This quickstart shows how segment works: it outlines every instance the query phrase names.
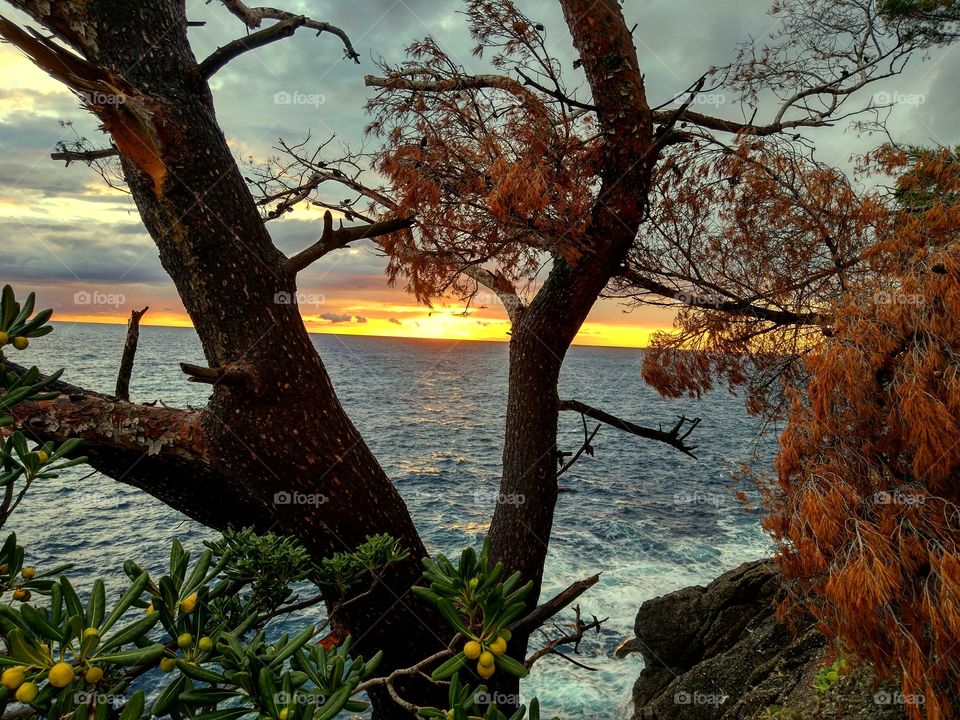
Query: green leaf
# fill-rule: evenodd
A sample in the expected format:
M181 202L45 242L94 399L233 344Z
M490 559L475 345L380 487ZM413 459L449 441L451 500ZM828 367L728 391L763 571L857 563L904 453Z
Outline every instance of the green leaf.
M151 710L151 714L157 717L161 717L167 714L174 705L179 695L187 685L188 679L181 674L162 691L155 701Z
M110 637L105 639L100 649L101 652L109 650L118 647L142 637L156 624L159 619L159 613L153 612L119 630Z
M522 664L507 655L495 656L495 662L497 667L518 678L524 678L530 671Z
M185 691L179 695L178 700L183 703L197 705L215 705L219 703L228 701L240 696L238 692L234 690L222 688L200 688Z
M431 677L434 681L444 680L450 677L456 673L468 663L468 659L462 650L439 666L432 672Z
M181 596L187 595L194 591L201 585L204 580L212 558L212 551L208 549L202 553L189 577L181 590Z
M193 720L236 720L254 712L252 708L225 708L199 714L193 717Z
M269 662L268 667L273 668L279 667L284 661L302 647L313 637L316 632L316 628L311 625L290 639L284 648L277 652L275 656Z
M24 620L33 632L44 639L62 641L62 633L60 628L53 625L46 615L33 608L32 606L24 604L20 608L20 612Z
M63 576L60 580L63 597L67 610L69 616L78 615L84 617L84 609L79 597L67 578Z
M120 715L119 720L140 720L145 706L145 696L143 690L137 690L125 705Z
M86 623L87 627L98 627L103 620L105 612L105 586L103 580L98 577L94 583L90 598L89 598L86 616Z
M126 666L143 665L151 665L160 659L165 653L165 647L161 644L154 644L143 648L138 648L116 653L104 654L97 655L95 660L100 663L113 663Z
M33 639L26 636L24 632L16 627L9 632L7 639L10 655L17 659L22 664L34 667L46 667L53 664L48 650L40 647Z
M446 598L440 598L436 605L448 623L462 634L466 636L470 635L469 631L466 627L461 618L454 608L450 600Z
M144 572L135 579L131 584L129 588L120 599L115 607L102 625L101 633L106 633L132 604L136 600L141 596L149 580L149 575Z
M228 679L221 675L206 669L196 664L186 662L178 658L176 664L180 671L191 679L203 682L218 683L226 683Z

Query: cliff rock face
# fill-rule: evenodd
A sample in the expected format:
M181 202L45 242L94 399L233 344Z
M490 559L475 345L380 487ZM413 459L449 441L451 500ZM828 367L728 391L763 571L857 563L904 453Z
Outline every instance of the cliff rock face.
M634 687L634 720L801 720L827 718L894 720L904 717L902 705L895 704L899 695L889 686L877 685L869 668L859 668L843 675L826 693L819 694L813 687L817 674L826 663L827 641L809 618L796 617L792 628L775 621L774 604L780 579L774 562L766 560L747 563L724 574L705 587L688 587L644 603L636 617L636 638L624 646L641 651L646 665Z

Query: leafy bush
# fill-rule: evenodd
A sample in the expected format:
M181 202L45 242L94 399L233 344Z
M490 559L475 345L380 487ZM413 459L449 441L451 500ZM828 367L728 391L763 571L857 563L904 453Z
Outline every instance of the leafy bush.
M137 720L146 714L201 720L237 720L248 715L277 720L324 720L368 707L358 696L374 685L390 683L390 677L374 677L382 652L368 659L350 655L350 637L334 647L312 642L327 624L308 624L297 634L278 633L270 621L321 601L340 603L350 590L409 554L388 534L371 537L353 552L336 554L316 564L294 539L246 530L228 532L195 556L174 540L166 573L156 578L131 559L122 565L130 582L111 605L105 583L98 579L84 600L65 575L69 563L41 571L24 563L25 552L10 532L0 551L0 637L5 645L0 655L0 714L12 703L30 707L27 713L46 718ZM427 561L426 577L431 587L414 590L437 605L450 624L468 642L433 673L436 678L449 680L449 709L419 708L422 716L465 719L481 712L477 700L486 689L462 684L457 674L469 658L478 660L477 671L487 678L498 668L522 677L527 668L504 655L509 634L506 625L522 611L530 583L520 588L517 574L500 583L503 566L490 566L488 546L478 559L472 548L464 551L457 569L443 556ZM86 461L76 455L78 440L32 447L24 433L11 431L0 437L0 485L6 490L0 508L0 528L19 505L34 480L55 478L61 470ZM49 310L33 315L33 293L21 307L9 285L3 289L0 310L0 362L7 344L19 351L51 331ZM0 428L14 425L13 410L18 403L56 398L50 388L62 371L42 379L35 366L23 374L0 371ZM309 602L295 602L293 585L307 581L315 583L322 592ZM492 704L482 717L494 720L507 717ZM157 689L149 709L145 691L136 684ZM528 717L539 720L539 709L534 699ZM527 714L523 706L511 718L518 720ZM444 658L427 658L425 666Z

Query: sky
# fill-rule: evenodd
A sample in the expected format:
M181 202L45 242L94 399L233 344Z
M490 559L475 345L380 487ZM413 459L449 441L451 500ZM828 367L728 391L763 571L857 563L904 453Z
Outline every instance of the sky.
M78 163L66 168L48 158L58 142L81 136L106 146L106 139L68 90L51 80L12 47L0 46L0 280L13 283L20 295L35 289L40 307L52 307L59 321L125 322L131 310L150 306L143 324L189 325L183 307L129 196L106 186L98 175ZM344 59L339 39L300 30L294 37L244 55L219 72L211 81L219 120L237 157L268 158L279 138L297 142L309 132L315 139L331 137L356 149L364 143L364 103L371 93L363 84L363 74L375 72L376 58L400 63L406 44L430 34L471 73L490 70L483 60L473 57L460 0L365 0L361 2L314 0L275 0L283 8L335 24L347 31L362 60L359 66ZM328 255L300 275L298 301L309 331L320 332L506 341L509 328L503 308L494 296L485 296L465 315L462 305L440 302L430 309L419 304L400 287L389 287L384 272L386 260L367 243ZM625 0L624 11L633 32L652 105L677 96L710 67L732 61L739 41L769 36L777 25L767 14L768 0ZM955 46L912 61L906 73L870 90L900 99L889 124L894 138L904 142L952 144L958 143L960 53ZM643 347L654 330L670 327L672 315L662 308L627 308L616 300L600 299L575 342L579 344ZM244 33L243 25L217 3L187 0L188 19L207 23L189 32L197 59ZM575 54L556 0L517 0L518 7L543 26L551 52L560 60L570 84L576 84ZM851 157L880 143L883 138L859 136L842 126L812 131L820 159L847 167ZM313 243L320 233L320 212L300 210L268 225L275 242L288 256ZM740 109L720 93L705 110L726 117L740 118ZM35 24L0 0L0 13L22 25ZM299 103L283 103L285 97L298 97Z

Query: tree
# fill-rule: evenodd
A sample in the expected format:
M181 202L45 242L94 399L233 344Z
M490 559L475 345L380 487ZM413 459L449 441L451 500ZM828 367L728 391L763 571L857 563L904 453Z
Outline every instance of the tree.
M167 0L144 6L106 2L50 4L11 0L68 47L0 20L0 33L81 96L110 134L131 192L202 341L209 368L185 367L191 379L212 384L212 400L200 411L180 411L125 403L76 388L58 400L28 405L17 416L22 427L41 439L77 435L95 468L131 483L212 527L282 528L296 535L316 559L360 546L370 528L390 534L411 554L385 571L373 592L336 613L334 624L355 631L371 617L382 617L359 645L386 648L382 668L387 672L444 649L448 638L435 612L408 594L426 552L402 501L342 409L293 303L298 271L356 239L382 236L396 274L406 276L422 299L452 287L468 294L482 282L505 301L513 319L501 495L526 497L524 505L497 504L490 530L492 559L533 580L530 607L537 601L557 494L557 413L566 408L689 452L684 418L670 432L639 427L583 403L559 399L556 382L565 353L599 295L625 281L640 291L660 294L673 272L631 267L631 258L644 248L660 191L683 192L666 181L686 152L699 164L715 153L748 153L754 139L803 147L798 131L881 110L872 102L853 108L849 98L871 83L899 72L912 53L931 44L929 37L905 32L902 20L883 20L869 3L792 1L779 6L784 33L767 49L745 44L736 62L692 83L671 106L651 107L630 30L616 1L559 0L591 96L572 98L544 47L540 28L505 0L468 2L471 29L480 47L492 49L499 74L469 76L429 40L414 47L412 62L367 82L383 90L374 101L375 129L384 131L385 150L378 163L393 185L382 195L345 173L336 177L378 204L366 225L335 229L328 215L319 242L288 259L276 249L216 122L208 79L232 58L306 27L340 36L349 57L356 55L343 30L298 15L221 0L253 32L198 63L190 49L182 4ZM331 170L318 163L303 183L290 183L261 199L268 218L321 188ZM721 90L738 94L751 112L739 123L691 109L701 93ZM324 495L321 506L278 506L272 499L283 492ZM782 101L769 119L758 120L757 97L772 90ZM406 716L383 693L373 697L381 717ZM521 631L513 643L521 660L527 641ZM96 102L103 96L123 96L124 103Z
M878 168L900 175L893 196L899 206L893 226L866 249L865 257L875 271L835 304L832 335L807 355L808 392L793 392L791 410L777 462L777 484L768 490L766 526L780 543L780 562L790 583L789 604L807 606L831 635L883 672L902 675L902 692L911 718L955 718L960 704L960 649L956 644L960 620L960 527L956 521L960 496L956 481L960 463L956 429L960 424L960 325L960 281L960 158L951 149L908 151L887 149L874 156Z
M326 601L336 610L375 588L381 573L410 554L388 535L371 536L353 552L338 552L316 564L295 539L245 530L227 532L191 562L191 555L176 539L171 546L169 572L156 578L129 558L122 566L131 583L107 612L108 594L104 581L96 579L85 603L65 574L72 564L40 569L27 563L28 553L11 532L0 548L0 596L12 591L11 600L0 602L0 668L0 714L10 710L19 717L141 719L146 707L146 692L131 687L149 673L156 684L149 715L234 720L254 714L274 720L330 720L345 711L363 711L369 704L354 697L380 687L403 709L427 718L507 720L482 684L475 688L460 680L460 671L473 660L476 674L487 680L499 671L521 678L542 653L521 664L506 655L513 629L545 621L525 616L525 598L533 583L522 584L519 572L504 578L502 563L491 564L488 542L479 556L467 547L456 566L443 556L425 561L427 586L414 586L414 593L436 607L456 633L449 647L406 668L372 678L384 654L380 651L367 661L350 652L351 638L332 633L309 645L329 623L309 624L294 635L278 634L274 621ZM46 443L31 450L25 436L16 430L0 438L0 528L20 505L34 482L51 480L63 470L87 460L67 457L80 442ZM8 284L0 293L0 359L8 345L19 352L52 331L50 309L34 314L34 294L21 305ZM9 412L22 402L51 400L59 372L43 379L34 366L24 374L0 373L0 428L15 423ZM402 678L423 674L432 667L431 681L450 685L443 708L417 706L401 697L396 688ZM510 720L540 720L537 699L512 714ZM296 597L292 585L311 581L322 592L303 601ZM550 647L580 640L585 629L600 626L598 620L586 627L577 623L572 639L558 638Z

